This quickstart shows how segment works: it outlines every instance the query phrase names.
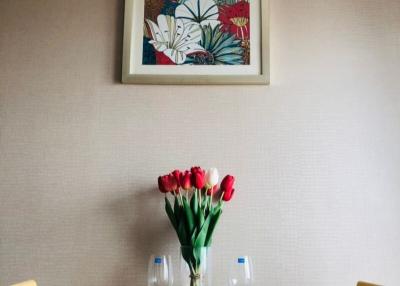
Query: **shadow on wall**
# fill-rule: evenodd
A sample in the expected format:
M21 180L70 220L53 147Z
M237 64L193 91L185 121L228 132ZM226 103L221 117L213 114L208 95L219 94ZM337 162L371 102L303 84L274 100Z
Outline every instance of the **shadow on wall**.
M127 252L121 258L118 264L120 266L115 272L110 283L116 286L123 286L130 285L134 282L135 285L147 285L147 274L148 260L151 254L166 253L165 241L172 241L175 237L168 223L166 223L165 217L159 214L163 211L163 200L160 200L160 192L154 188L149 189L132 191L132 194L120 198L111 203L110 208L115 221L116 229L118 230L122 245L126 245Z
M114 73L113 75L115 84L116 83L121 83L122 71L122 63L123 41L123 37L124 15L124 0L116 0L115 2L116 8L115 15L116 13L115 28L115 37L114 41L115 45L114 50Z

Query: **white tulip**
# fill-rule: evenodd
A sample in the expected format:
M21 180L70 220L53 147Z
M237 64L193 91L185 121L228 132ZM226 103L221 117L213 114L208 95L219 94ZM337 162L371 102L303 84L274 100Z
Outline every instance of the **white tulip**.
M206 173L206 184L208 188L212 188L213 186L217 185L217 184L219 180L219 174L217 168L210 168Z

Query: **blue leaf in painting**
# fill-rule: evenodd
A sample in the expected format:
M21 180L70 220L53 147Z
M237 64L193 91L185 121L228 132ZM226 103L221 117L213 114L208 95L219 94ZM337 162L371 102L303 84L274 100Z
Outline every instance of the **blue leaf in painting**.
M160 14L168 15L173 16L175 15L175 11L176 7L180 4L176 1L170 0L166 0L165 2L164 0L164 5L162 9Z
M143 37L143 55L142 64L145 65L155 65L156 63L155 49L154 49L153 45L149 43L149 39L145 37Z
M189 55L185 63L186 64L221 65L240 65L244 64L243 55L243 48L241 45L241 40L237 39L232 35L221 31L220 26L213 28L209 25L202 28L202 38L200 43L203 48L204 46L205 52L195 53Z

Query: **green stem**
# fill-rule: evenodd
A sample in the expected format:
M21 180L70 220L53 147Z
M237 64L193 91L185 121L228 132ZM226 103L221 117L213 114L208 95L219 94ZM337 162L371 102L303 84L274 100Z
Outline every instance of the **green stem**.
M201 189L198 189L199 197L199 204L201 210L202 201L201 190Z
M225 192L222 192L221 196L219 200L219 202L221 202L223 198Z
M194 269L189 272L191 272L190 279L190 286L200 286L201 284L201 280L200 276L198 276L200 270L194 270ZM191 269L193 268L192 266Z
M183 200L181 192L179 190L179 195L181 200L181 204L183 207Z

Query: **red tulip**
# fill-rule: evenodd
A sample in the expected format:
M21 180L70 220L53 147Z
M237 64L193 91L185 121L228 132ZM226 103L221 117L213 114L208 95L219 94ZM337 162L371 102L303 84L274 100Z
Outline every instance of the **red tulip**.
M181 173L180 180L180 185L184 190L188 190L192 188L191 179L191 175L190 171L186 171L183 173Z
M179 193L180 182L180 178L182 174L182 172L178 170L174 170L172 173L173 177L174 176L178 186L177 187L175 191L177 193Z
M213 188L207 190L207 194L208 196L212 196L216 193L218 189L218 185L214 185Z
M198 170L202 170L201 167L197 166L193 167L192 166L190 171L193 172L191 173L198 171Z
M173 192L177 190L178 188L178 184L173 174L167 174L169 175L160 176L158 179L158 185L161 192L164 193Z
M205 185L205 171L199 167L192 167L191 170L191 181L193 186L198 189L202 189Z
M221 189L225 191L226 190L232 189L234 184L235 179L234 177L230 175L226 175L223 179L221 183Z
M158 185L160 192L165 193L169 192L167 191L166 190L164 187L164 182L162 181L164 181L163 177L165 176L159 176L158 179Z
M224 192L224 195L222 199L225 201L230 201L232 199L235 189L231 189L229 190Z
M234 191L235 191L233 187L235 179L233 176L229 175L227 175L222 181L220 186L221 190L224 194L222 199L225 201L229 201L233 197Z
M178 182L180 181L180 177L182 173L182 172L176 169L176 171L175 169L172 173L177 181Z

